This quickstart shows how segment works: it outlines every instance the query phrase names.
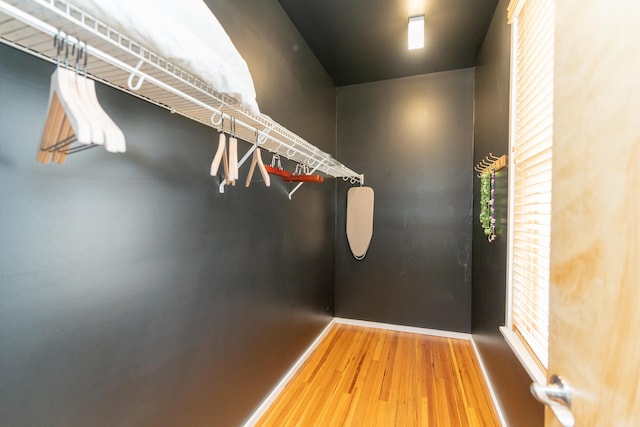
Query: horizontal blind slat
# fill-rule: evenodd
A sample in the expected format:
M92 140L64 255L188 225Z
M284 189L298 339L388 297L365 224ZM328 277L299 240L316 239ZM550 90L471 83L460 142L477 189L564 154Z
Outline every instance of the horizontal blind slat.
M534 296L522 292L515 295L513 303L519 306L522 318L526 318L528 314L533 314L540 311L545 309L548 305L548 298ZM541 322L542 328L544 327L544 322Z

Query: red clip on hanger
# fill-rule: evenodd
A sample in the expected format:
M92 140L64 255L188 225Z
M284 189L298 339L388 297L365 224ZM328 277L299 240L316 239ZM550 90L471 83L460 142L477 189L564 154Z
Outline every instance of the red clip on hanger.
M278 154L273 154L272 160L270 166L266 165L265 166L266 171L270 174L276 175L282 177L286 179L291 177L291 173L283 169L281 163L280 158Z
M289 182L311 182L322 183L324 180L322 176L315 174L310 174L309 170L309 166L307 165L298 164L294 173L289 177L283 178L284 181Z

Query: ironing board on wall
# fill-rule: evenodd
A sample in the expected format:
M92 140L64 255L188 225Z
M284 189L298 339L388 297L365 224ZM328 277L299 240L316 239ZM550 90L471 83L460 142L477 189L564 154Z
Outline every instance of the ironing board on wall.
M347 205L346 232L349 245L354 257L358 260L362 260L366 255L372 238L373 230L374 192L372 188L363 186L350 188L347 195Z

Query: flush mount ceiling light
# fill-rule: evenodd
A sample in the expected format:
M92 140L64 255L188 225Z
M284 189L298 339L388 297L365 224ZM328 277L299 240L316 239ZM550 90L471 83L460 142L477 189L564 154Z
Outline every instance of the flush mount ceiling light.
M424 47L424 15L419 16L414 16L409 18L408 25L408 49L410 50L419 49Z

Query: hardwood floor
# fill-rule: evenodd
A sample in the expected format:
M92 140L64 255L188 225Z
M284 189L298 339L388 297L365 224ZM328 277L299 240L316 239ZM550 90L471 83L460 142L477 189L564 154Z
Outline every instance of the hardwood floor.
M500 426L470 341L444 338L347 325L335 324L330 331L261 419L256 426L324 426Z

